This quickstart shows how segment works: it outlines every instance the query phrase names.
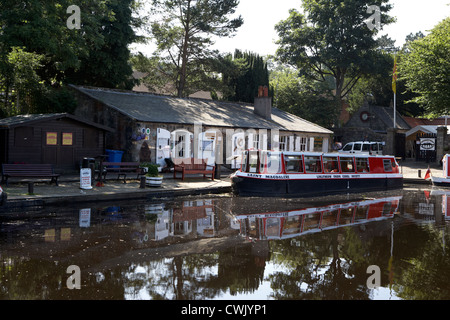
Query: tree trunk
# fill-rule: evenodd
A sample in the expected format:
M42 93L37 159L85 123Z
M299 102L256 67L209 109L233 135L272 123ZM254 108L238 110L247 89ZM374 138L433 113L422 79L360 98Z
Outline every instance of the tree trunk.
M338 128L340 127L340 115L342 111L342 99L341 97L345 79L345 74L342 70L338 69L336 73L336 77L335 82L336 80L336 86L335 101L337 114L336 118L335 127Z
M179 78L179 82L177 90L177 96L181 98L182 97L184 96L185 87L186 83L186 74L188 59L189 36L190 26L190 1L188 1L187 11L187 15L185 19L184 28L184 39L181 58L181 65Z

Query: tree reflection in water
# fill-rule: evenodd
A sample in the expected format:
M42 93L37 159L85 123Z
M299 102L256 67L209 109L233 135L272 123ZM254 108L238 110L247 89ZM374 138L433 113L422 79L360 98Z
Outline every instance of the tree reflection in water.
M295 200L285 200L282 213L280 203L275 203L276 211L265 202L258 207L244 199L223 197L209 201L165 203L161 212L145 213L145 204L123 205L119 211L113 213L100 209L92 209L89 224L81 226L77 209L34 215L21 219L2 219L0 233L0 299L146 299L191 300L259 297L265 299L327 299L346 300L379 298L376 290L367 288L368 266L377 264L381 271L381 286L386 294L380 298L423 299L450 299L449 252L449 235L445 194L427 195L422 192L402 191L400 202L396 206L379 205L373 221L365 221L370 213L355 202L343 201L336 212L325 207L336 203L319 202L311 204ZM82 290L66 289L66 267L72 264L80 266L82 273ZM312 206L320 208L313 212L303 212Z

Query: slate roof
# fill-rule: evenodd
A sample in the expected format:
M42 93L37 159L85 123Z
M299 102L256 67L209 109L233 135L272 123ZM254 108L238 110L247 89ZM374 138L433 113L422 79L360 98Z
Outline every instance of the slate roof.
M387 128L391 128L393 127L394 119L394 109L390 107L378 106L371 106L371 110L380 117L380 118L386 126ZM409 124L405 121L398 111L396 113L396 124L397 129L401 129L408 130L411 128Z
M192 98L182 98L138 92L76 86L72 85L71 87L135 120L145 122L192 124L200 122L204 125L221 127L265 129L277 129L283 131L292 131L327 134L333 134L330 130L291 114L276 108L272 108L272 120L267 120L253 113L253 105L242 103L235 103Z
M11 117L0 119L0 129L8 129L16 127L44 121L53 120L63 118L68 118L106 131L115 131L114 129L83 119L67 113L49 113L47 114L29 114L19 115Z

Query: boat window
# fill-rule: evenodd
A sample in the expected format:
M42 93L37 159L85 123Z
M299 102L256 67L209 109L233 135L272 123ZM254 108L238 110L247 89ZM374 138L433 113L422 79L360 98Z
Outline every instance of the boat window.
M284 160L285 158L285 165L286 173L302 173L303 171L303 161L301 156L285 155Z
M387 172L392 172L392 170L393 170L391 161L388 159L383 159L384 171Z
M343 173L346 172L353 172L355 171L354 167L354 163L353 158L347 157L340 157L340 160L341 170Z
M247 151L242 153L242 172L247 172L247 165L248 153Z
M309 173L313 173L322 172L321 161L321 160L320 156L305 156L305 172Z
M266 160L266 156L267 152L263 151L261 151L260 156L260 170L259 168L260 173L263 173L264 171Z
M357 172L370 172L368 158L356 158L356 166Z
M362 151L365 152L369 152L370 150L370 144L364 143L362 147Z
M252 173L256 173L258 168L258 153L256 152L250 152L249 155L248 167L249 171L248 172Z
M281 160L280 153L268 152L267 155L267 172L271 174L280 173L281 171Z
M331 173L339 173L338 158L336 157L323 157L324 168L324 172Z

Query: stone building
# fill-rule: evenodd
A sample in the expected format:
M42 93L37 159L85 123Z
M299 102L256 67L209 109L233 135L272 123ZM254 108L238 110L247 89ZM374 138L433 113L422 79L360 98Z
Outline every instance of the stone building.
M192 158L205 158L219 164L227 164L234 168L240 165L237 155L246 148L265 149L277 149L289 151L313 151L328 152L333 132L282 110L272 107L271 98L266 95L257 97L254 104L236 103L190 98L183 98L130 91L124 91L100 88L72 86L78 101L78 106L75 111L75 115L114 129L114 133L109 134L107 148L124 151L124 161L148 161L163 164L165 158L179 159Z
M348 142L365 140L368 141L386 141L388 129L394 127L394 109L390 107L377 106L366 104L351 116L348 122L346 122L342 128L338 128L334 130L335 136L336 139L344 144ZM396 125L397 133L404 133L410 129L411 129L410 125L404 120L400 113L396 112Z

